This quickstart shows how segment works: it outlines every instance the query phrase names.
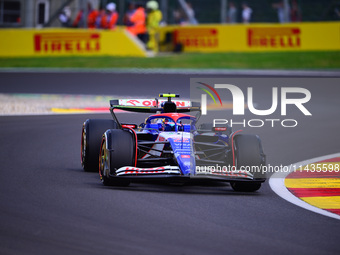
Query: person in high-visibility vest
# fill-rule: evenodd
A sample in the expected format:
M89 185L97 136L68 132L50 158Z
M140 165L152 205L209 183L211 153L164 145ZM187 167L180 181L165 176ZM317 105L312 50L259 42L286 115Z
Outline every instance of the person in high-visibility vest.
M106 15L103 16L101 20L101 28L108 29L114 29L118 20L118 14L116 11L116 4L114 3L108 3L106 7L107 12Z
M91 29L95 28L95 20L98 15L98 11L94 9L93 8L91 4L92 3L88 3L87 8L87 27ZM78 13L74 21L72 26L75 27L84 28L85 18L85 14L84 10L81 9Z
M154 51L158 52L158 36L157 29L162 19L162 13L159 9L159 7L158 2L154 1L148 1L146 5L148 11L147 20L147 30L149 37L149 39L147 43L147 48Z
M132 24L126 28L132 34L139 37L141 39L143 38L146 32L146 24L145 26L146 16L145 10L141 5L139 6L138 6L136 10L133 12L132 13L129 18L129 22Z
M96 20L99 14L99 11L91 8L92 9L89 9L88 13L87 22L88 28L92 29L96 28Z

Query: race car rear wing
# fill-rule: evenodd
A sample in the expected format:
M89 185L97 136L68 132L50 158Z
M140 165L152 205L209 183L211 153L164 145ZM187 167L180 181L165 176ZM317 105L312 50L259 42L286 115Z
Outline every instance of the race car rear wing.
M151 113L155 113L159 111L162 112L176 112L180 113L194 111L200 111L200 103L196 102L192 102L188 100L171 100L172 97L178 97L178 95L172 94L160 94L160 97L168 97L168 99L156 99L158 98L152 99L120 99L110 100L110 105L112 110L117 109L128 111L137 112Z

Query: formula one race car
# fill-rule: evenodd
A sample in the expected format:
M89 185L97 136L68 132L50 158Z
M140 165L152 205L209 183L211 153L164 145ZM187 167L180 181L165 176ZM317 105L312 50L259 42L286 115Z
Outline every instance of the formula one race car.
M209 123L197 124L201 104L184 100L170 100L179 95L171 94L161 94L160 97L165 97L169 99L122 99L110 101L110 109L113 119L88 119L83 123L81 145L81 163L85 171L99 171L100 178L104 185L121 186L128 186L130 182L155 181L166 181L170 183L209 180L230 182L232 188L237 191L256 191L266 179L261 170L265 163L265 157L259 137L255 135L247 135L232 131L230 126L214 126ZM147 118L144 123L138 125L129 123L125 124L119 122L115 113L116 109L135 112L154 113ZM184 112L198 112L195 117Z

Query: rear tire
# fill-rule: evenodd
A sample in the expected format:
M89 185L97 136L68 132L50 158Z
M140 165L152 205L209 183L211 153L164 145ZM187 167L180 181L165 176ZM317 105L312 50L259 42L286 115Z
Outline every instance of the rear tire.
M248 192L252 192L260 189L261 185L261 181L264 181L265 176L262 172L262 168L265 164L265 156L263 152L261 141L257 135L252 135L242 134L234 136L235 161L236 165L236 169L244 169L250 171L254 176L255 181L249 181L231 182L231 186L235 191Z
M117 128L117 124L114 120L98 119L89 119L84 122L82 129L81 148L81 163L84 171L89 172L99 172L98 160L102 138L102 136L107 129L113 129Z
M130 131L126 130L116 129L106 131L102 142L100 156L100 176L102 181L104 185L108 186L127 186L131 183L123 177L116 176L116 170L122 167L126 166L130 166L130 167L135 165L136 147L136 143L134 135Z

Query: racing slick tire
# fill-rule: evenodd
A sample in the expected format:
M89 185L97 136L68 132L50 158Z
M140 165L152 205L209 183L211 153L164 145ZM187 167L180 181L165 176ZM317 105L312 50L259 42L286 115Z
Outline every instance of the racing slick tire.
M230 184L234 191L241 192L254 192L260 189L261 187L261 183L259 182L231 182Z
M99 165L100 170L99 171L101 180L105 186L128 186L131 182L121 177L116 177L116 170L121 167L128 166L135 166L136 146L135 135L128 130L116 129L112 129L106 131L102 139L100 152Z
M99 166L98 161L102 136L107 129L113 129L117 128L117 124L114 120L104 119L87 119L84 123L82 128L81 149L81 163L84 171L89 172L99 172Z
M265 164L265 157L260 139L257 135L241 134L234 137L234 141L235 159L236 169L245 169L250 171L254 176L254 181L240 181L230 182L231 186L235 191L248 192L253 192L259 190L261 186L261 182L263 182L265 177L262 172L262 168Z

